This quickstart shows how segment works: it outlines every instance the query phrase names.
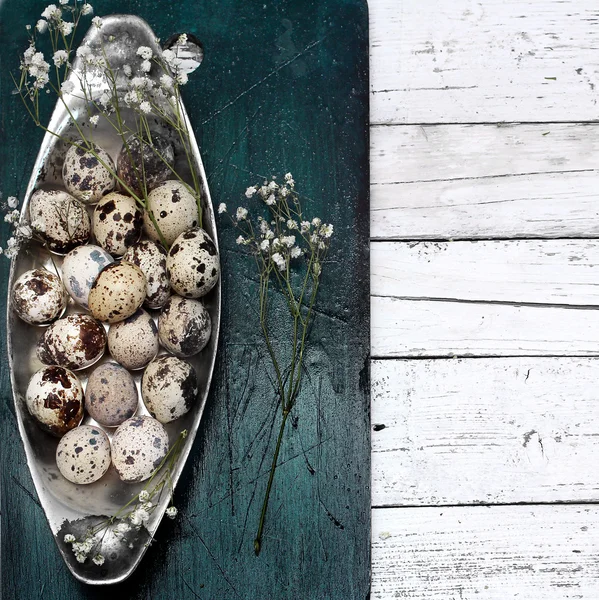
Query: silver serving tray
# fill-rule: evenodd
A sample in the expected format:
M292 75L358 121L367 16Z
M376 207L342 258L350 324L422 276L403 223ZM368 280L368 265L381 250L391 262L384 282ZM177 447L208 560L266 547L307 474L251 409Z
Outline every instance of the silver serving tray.
M132 484L122 482L112 466L104 477L90 485L76 485L63 478L56 467L55 454L58 440L40 429L28 412L25 401L26 388L33 373L44 366L36 356L35 346L44 328L31 326L20 320L13 311L9 299L7 313L8 350L11 380L18 424L32 478L51 530L67 566L76 578L88 584L113 584L126 579L139 564L162 519L169 502L168 494L163 494L146 525L124 543L109 531L103 541L101 551L106 561L101 567L91 563L92 554L83 565L77 562L71 549L62 539L67 532L80 537L88 527L115 513L143 488L144 483ZM166 426L172 446L182 430L189 432L172 475L172 483L176 485L192 446L204 409L215 363L221 310L220 280L216 286L203 300L212 320L212 336L206 348L199 354L187 360L194 366L198 376L200 392L194 407L184 416ZM82 43L96 49L101 40L111 65L117 68L124 64L138 64L139 57L134 56L139 45L150 46L155 55L161 52L156 36L146 22L132 15L104 16L101 31L92 26ZM22 209L22 219L27 220L29 201L32 194L37 188L62 186L61 171L67 145L51 134L45 134L26 192ZM12 259L9 282L9 294L16 279L25 271L35 268L60 269L62 260L34 242ZM216 224L206 177L197 144L185 109L180 107L190 135L193 158L202 189L203 226L218 247ZM102 118L93 131L93 140L109 152L115 163L121 144L120 139L106 122ZM59 99L47 129L68 137L76 136L68 111ZM66 100L70 112L82 127L89 128L84 101L77 98L78 79L71 73L70 79L77 89ZM176 172L191 183L185 159L177 152ZM94 367L77 372L85 387L88 375ZM71 300L66 313L84 312ZM138 414L148 414L140 396ZM143 370L134 373L138 389ZM97 425L86 413L83 423ZM99 97L104 90L99 84L94 93ZM113 429L103 428L111 438ZM124 111L125 120L134 116ZM160 125L156 123L154 129L160 132Z

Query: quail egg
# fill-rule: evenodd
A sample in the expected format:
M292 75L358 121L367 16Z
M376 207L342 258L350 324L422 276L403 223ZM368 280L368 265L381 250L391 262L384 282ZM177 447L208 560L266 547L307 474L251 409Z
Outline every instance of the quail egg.
M200 228L194 228L179 235L169 250L167 260L167 273L172 289L180 295L189 298L198 298L207 294L215 285L218 279L220 269L218 252L213 242L206 232Z
M86 142L77 139L76 146L71 146L66 153L62 171L64 184L67 190L78 199L87 204L95 204L105 194L113 190L115 186L115 179L114 174L116 170L113 162L108 153L97 145L93 145L93 152L85 150Z
M147 209L144 213L144 229L149 238L157 242L162 241L150 217L151 211L167 245L171 245L180 234L198 225L198 211L195 197L188 186L177 180L169 180L160 184L149 193L147 200Z
M155 357L159 350L158 331L153 318L145 310L139 309L136 313L121 322L111 325L108 334L108 347L112 357L126 369L135 370L143 368Z
M198 394L198 382L195 370L190 364L173 356L163 356L155 359L147 367L142 378L141 391L144 404L152 416L162 423L168 423L180 417L190 410Z
M144 139L143 143L137 135L133 135L128 138L120 151L117 161L117 171L119 179L125 183L131 190L140 197L144 196L143 188L145 183L145 187L148 192L155 188L160 183L168 178L174 165L174 149L172 144L162 135L152 132L151 136L152 144Z
M99 428L87 425L82 425L67 432L58 443L56 454L56 463L61 474L68 480L77 484L90 484L100 479L107 471L111 463L110 443L105 433Z
M83 389L77 376L68 369L58 366L48 366L36 372L30 379L26 393L26 404L30 414L34 417L41 428L55 436L59 437L79 425L83 415L83 404L84 398Z
M131 417L136 413L138 405L138 394L136 385L130 373L123 367L114 363L104 363L94 369L89 377L85 393L85 407L90 416L102 425L109 427L116 427Z
M200 301L173 295L166 303L159 317L158 331L160 343L169 351L177 357L188 357L198 353L206 346L211 334L211 320L208 312Z
M87 242L91 234L90 218L83 204L66 192L59 190L49 190L39 189L31 197L29 206L30 224L32 231L47 244L49 250L57 254L65 254L74 248Z
M146 298L144 303L148 308L155 309L162 307L171 294L171 291L166 272L166 251L161 245L149 240L144 240L129 248L124 255L123 259L136 265L140 268L146 277L147 283Z
M148 479L159 466L168 452L169 446L168 435L163 425L153 418L146 416L136 416L126 421L117 428L112 439L112 460L121 480L128 482L138 482Z
M145 299L147 282L143 273L138 267L130 263L122 261L110 264L101 271L91 288L88 301L89 309L93 316L103 322L114 323L124 320L136 312Z
M13 287L12 294L12 306L19 317L26 322L35 325L46 325L60 317L66 308L68 296L60 278L55 274L44 269L36 269L25 272L18 278Z
M94 235L99 245L114 256L122 256L126 251L128 247L133 245L140 237L143 223L142 212L133 198L113 191L101 199L94 209L93 220Z
M115 261L105 250L98 246L92 245L83 245L72 250L64 257L62 268L62 273L64 284L71 297L79 304L87 309L89 292L95 280L102 269L107 265Z
M87 368L99 360L104 353L106 345L106 333L103 325L89 315L83 314L73 314L54 322L43 334L37 343L37 357L46 365L58 365L74 370Z

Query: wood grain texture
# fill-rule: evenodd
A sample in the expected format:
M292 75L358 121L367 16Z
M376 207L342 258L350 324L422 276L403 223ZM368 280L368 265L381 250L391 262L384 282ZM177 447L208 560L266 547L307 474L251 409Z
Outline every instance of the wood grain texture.
M206 58L182 93L202 154L214 202L262 210L243 195L246 188L268 176L292 171L308 214L335 224L335 241L324 277L299 400L289 420L266 519L262 553L256 558L253 546L280 414L259 332L257 276L253 259L238 250L235 231L224 218L219 223L223 293L221 341L211 392L194 447L174 495L180 516L174 521L165 520L139 568L128 581L109 590L82 586L73 579L62 562L35 495L14 418L5 361L1 361L0 434L2 441L2 595L8 599L73 600L103 598L110 594L133 600L211 599L228 600L295 597L365 600L370 585L370 455L368 341L368 35L366 4L361 0L232 2L165 3L153 0L131 0L94 6L96 13L129 12L145 18L163 41L175 32L190 32L203 42ZM3 44L1 76L2 139L11 141L0 147L0 176L5 196L23 194L41 135L26 119L14 96L8 71L18 72L18 56L27 46L26 23L35 24L43 5L31 1L21 5L2 3ZM289 326L273 325L273 342L281 353L288 351ZM282 299L273 298L272 311L280 315ZM0 263L3 283L7 281L8 260ZM5 311L7 289L2 290L0 310ZM8 227L2 222L2 237L5 241Z
M461 301L580 305L599 306L599 285L596 269L599 264L599 242L594 240L511 240L506 241L454 242L384 242L372 244L371 293L375 296L386 296L401 299L455 300Z
M599 564L597 560L599 507L594 506L523 506L448 508L373 509L373 585L371 597L376 600L385 600L393 598L421 600L513 600L531 599L556 600L595 600L599 594Z
M441 123L464 122L597 120L597 60L599 11L595 0L579 0L575 2L552 0L491 0L486 2L433 0L423 3L400 0L371 2L372 123Z
M571 358L496 358L490 359L426 360L394 360L372 361L372 432L373 506L431 505L599 501L599 441L596 419L599 409L599 392L591 382L599 380L599 360Z
M596 237L599 232L595 195L599 179L594 158L597 154L597 125L573 124L520 124L516 125L474 125L373 127L371 138L373 162L371 181L372 196L371 235L373 239L435 239L535 237Z

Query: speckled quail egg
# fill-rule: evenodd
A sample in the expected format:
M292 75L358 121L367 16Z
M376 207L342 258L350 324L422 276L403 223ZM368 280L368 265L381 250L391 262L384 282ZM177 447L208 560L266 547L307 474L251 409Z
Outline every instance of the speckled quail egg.
M143 368L155 357L159 350L158 331L154 319L144 310L140 309L124 321L111 325L108 334L108 347L112 357L124 367L130 370L135 370Z
M64 184L67 190L78 199L87 204L95 204L105 194L113 190L115 186L115 166L110 156L106 151L94 144L93 152L84 150L86 143L81 140L76 141L77 146L71 146L66 153L62 171Z
M174 167L174 149L172 144L162 135L152 132L152 145L144 139L143 143L137 135L133 135L128 138L120 151L117 161L117 170L118 176L136 195L143 196L144 181L147 192L155 188L158 184L166 180L172 172L170 167Z
M148 194L147 209L144 213L144 230L150 239L157 241L161 241L157 231L149 215L151 211L166 243L170 246L180 234L198 225L198 211L195 197L190 191L189 187L177 180L169 180L160 184Z
M219 256L215 245L206 232L200 228L194 228L178 236L169 250L167 260L167 273L172 289L180 295L189 298L198 298L205 295L215 286L219 276Z
M130 263L122 261L110 264L101 271L91 288L88 301L90 311L95 318L108 323L114 323L124 320L136 312L145 299L147 282L143 273L138 267Z
M79 425L83 415L84 392L80 382L76 375L69 370L59 366L48 366L36 372L30 379L26 393L26 403L29 411L41 428L55 436L59 437Z
M121 256L126 252L127 248L137 242L141 234L143 221L142 212L134 198L113 191L101 199L94 209L93 220L94 235L99 245L114 256Z
M36 325L46 325L60 317L66 308L68 296L60 278L55 274L44 269L35 269L23 273L14 284L12 291L12 306L19 317L28 323Z
M195 370L189 363L173 356L163 356L155 359L147 367L142 378L141 391L144 404L152 416L162 423L168 423L180 417L189 411L196 399L198 392L198 382Z
M112 439L112 460L121 480L128 482L138 482L149 478L158 467L168 452L169 446L168 435L163 425L153 418L148 416L136 416L122 423L115 432Z
M149 240L143 240L128 249L124 255L123 259L136 265L140 268L146 277L147 283L146 298L144 303L148 308L155 309L162 307L167 300L171 296L171 291L166 272L166 260L167 252L161 245Z
M85 407L90 416L102 425L109 427L116 427L131 417L136 413L138 405L138 394L136 385L130 373L123 367L115 363L104 363L95 368L89 377L85 393Z
M106 434L99 428L88 425L82 425L71 430L62 437L58 444L56 454L56 463L61 474L68 480L77 484L90 484L100 479L106 472L110 466L111 460L110 442Z
M37 343L37 356L46 365L58 365L74 370L87 368L99 360L104 353L106 346L106 333L102 324L92 317L85 314L73 314L54 322L43 334Z
M57 254L65 254L74 248L87 242L91 234L90 218L83 204L66 192L59 190L47 190L39 189L31 197L29 206L30 222L31 230L47 244L49 250Z
M107 265L115 261L105 250L98 246L92 245L84 245L74 249L64 257L62 268L62 274L65 287L72 298L79 304L87 309L89 292L100 271Z
M211 320L208 312L200 301L173 295L165 305L159 317L158 331L160 343L169 351L177 357L189 357L201 351L207 344L211 334Z

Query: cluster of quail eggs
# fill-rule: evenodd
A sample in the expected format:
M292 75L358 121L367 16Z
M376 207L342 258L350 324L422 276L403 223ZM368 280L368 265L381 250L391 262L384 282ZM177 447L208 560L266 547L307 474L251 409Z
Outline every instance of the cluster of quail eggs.
M96 145L92 154L81 141L69 148L63 164L63 189L37 189L30 199L30 226L51 252L63 256L60 274L42 268L24 272L13 285L11 300L14 311L24 321L41 329L35 353L45 366L32 375L25 395L29 412L43 430L60 438L56 454L57 468L66 479L77 484L89 484L103 477L112 463L122 481L133 482L147 480L169 452L169 437L164 425L188 413L200 392L195 368L185 359L203 351L211 335L211 318L201 299L216 285L220 273L217 249L209 235L199 227L196 199L184 183L171 179L175 153L171 144L157 133L152 139L170 167L155 159L156 152L134 139L123 147L115 163L107 152ZM139 414L138 388L131 372L143 370L139 392L149 416ZM148 209L142 210L132 195L146 187ZM139 181L139 171L144 171L144 182ZM114 172L123 183L117 185ZM135 162L144 160L143 169Z

